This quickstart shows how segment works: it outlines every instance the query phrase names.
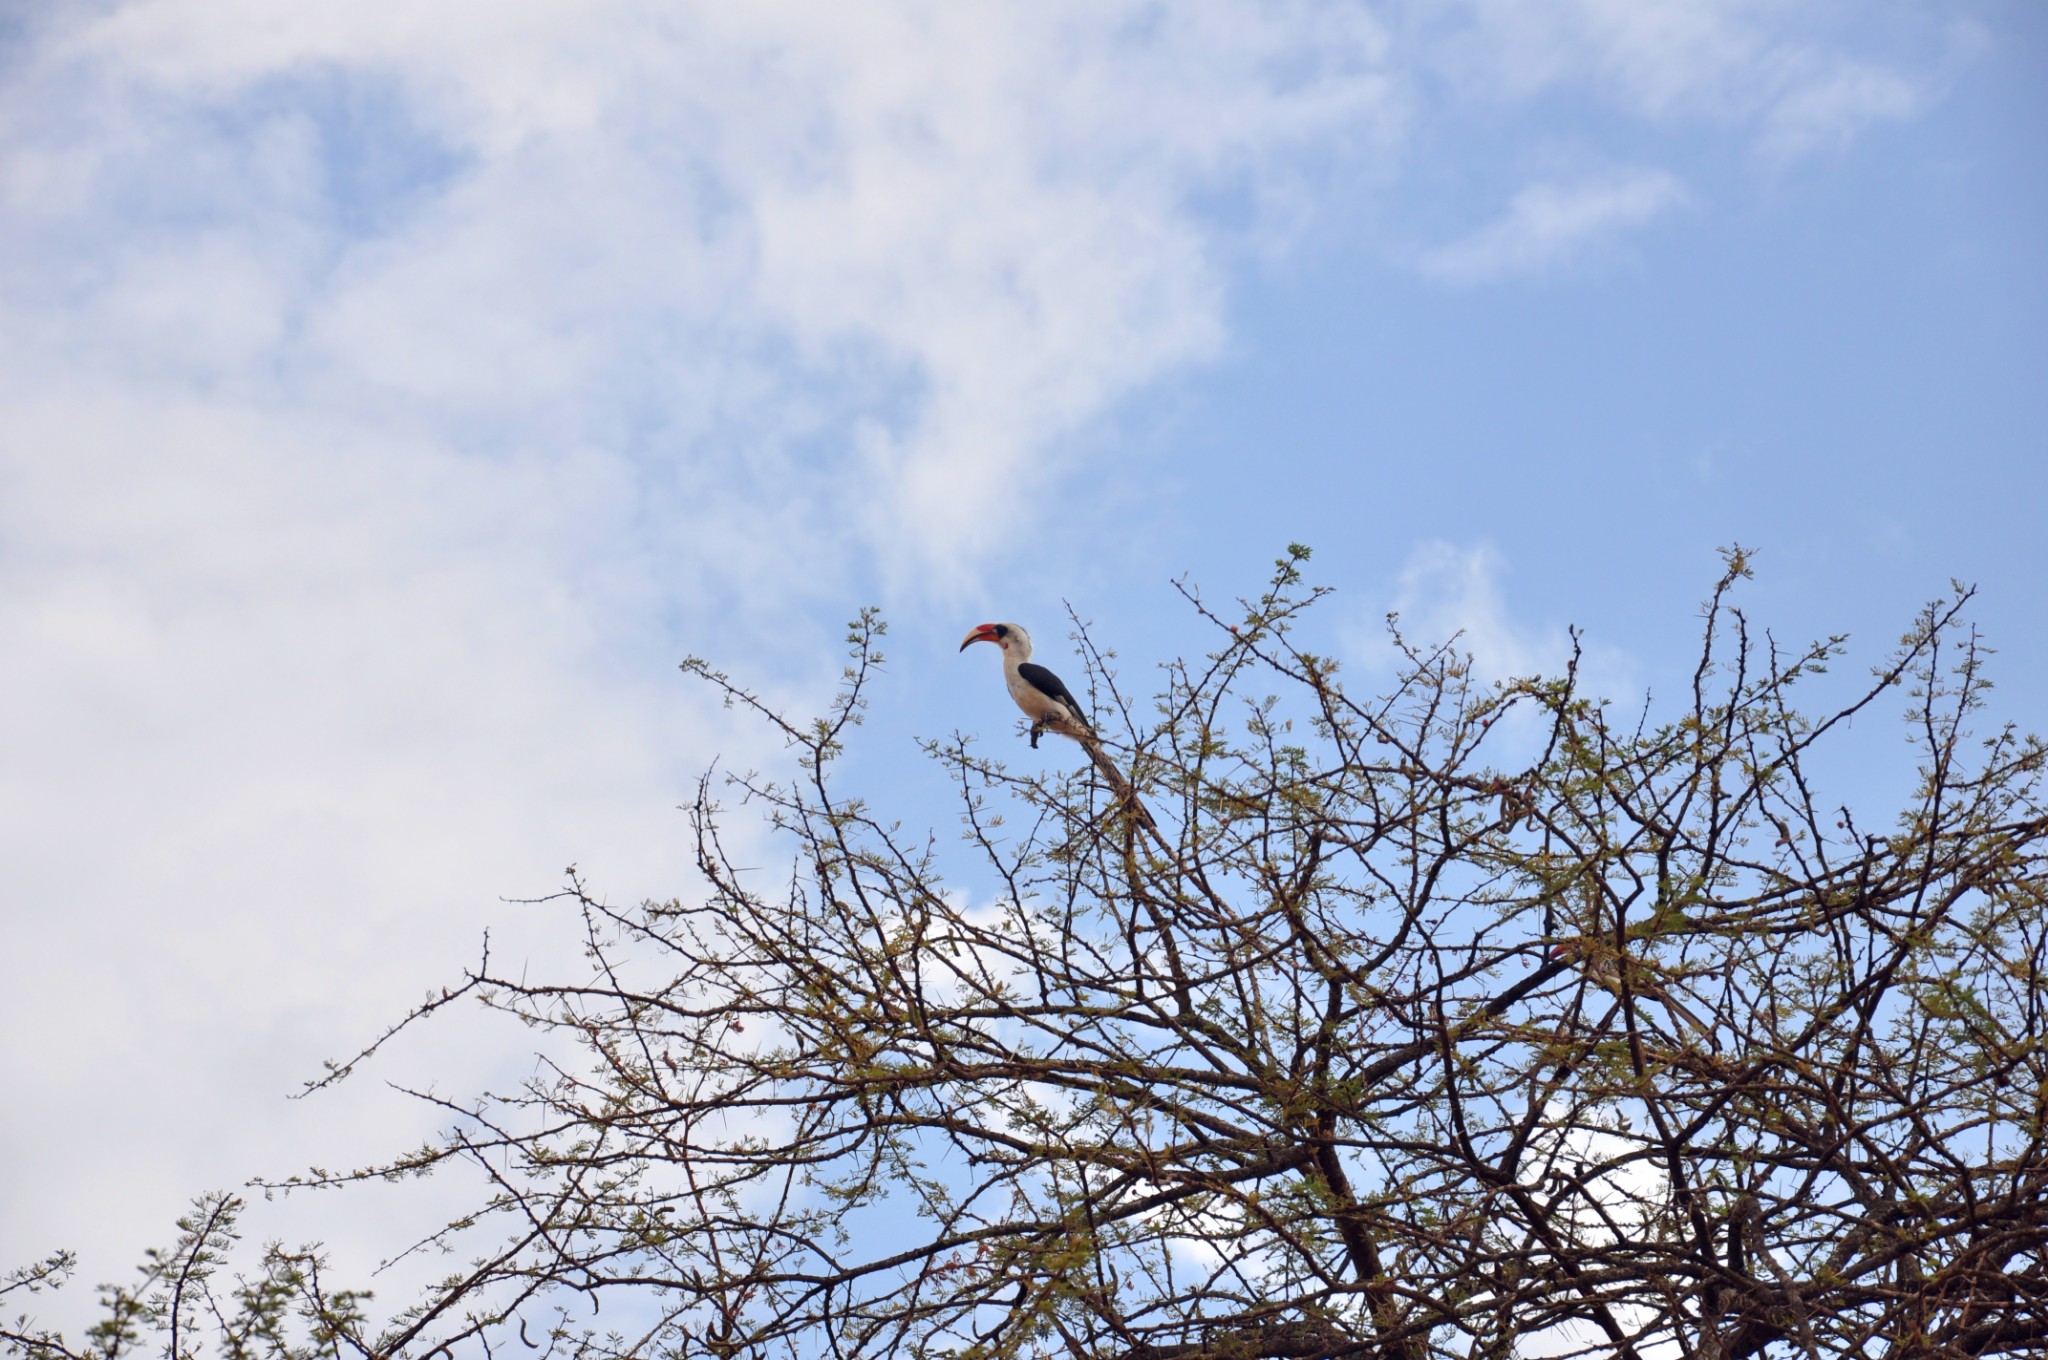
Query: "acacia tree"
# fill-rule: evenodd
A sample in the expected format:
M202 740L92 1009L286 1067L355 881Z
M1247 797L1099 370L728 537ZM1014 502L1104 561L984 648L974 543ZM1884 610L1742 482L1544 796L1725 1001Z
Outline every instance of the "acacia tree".
M1082 630L1096 712L1142 808L1087 772L1023 776L963 736L927 748L959 792L966 852L903 831L833 780L882 661L874 615L854 625L844 688L822 720L796 723L700 661L685 666L784 734L799 775L703 784L691 812L705 890L692 898L616 909L573 879L563 898L587 923L588 975L539 984L484 963L397 1028L470 997L572 1042L579 1059L458 1107L444 1141L386 1165L297 1185L471 1166L487 1188L445 1236L472 1264L380 1331L362 1324L359 1297L325 1293L311 1253L273 1255L269 1300L298 1299L315 1336L296 1351L273 1326L273 1352L404 1355L508 1337L594 1356L1484 1357L1527 1351L1647 1356L2037 1354L2048 1339L2048 1086L2043 745L2006 727L1974 733L1987 684L1964 590L1924 611L1892 657L1839 708L1803 713L1796 691L1844 651L1841 638L1782 652L1729 599L1748 566L1736 551L1709 602L1690 692L1674 712L1617 714L1564 674L1482 685L1457 646L1412 647L1387 693L1355 696L1294 628L1322 592L1303 585L1294 548L1264 594L1226 610L1184 592L1216 644L1200 662L1171 664L1154 705L1135 703ZM1818 787L1813 753L1904 696L1919 786L1881 825ZM793 872L740 869L721 837L735 799L794 846ZM37 1357L112 1355L18 1325L8 1339ZM586 1322L591 1297L629 1324Z

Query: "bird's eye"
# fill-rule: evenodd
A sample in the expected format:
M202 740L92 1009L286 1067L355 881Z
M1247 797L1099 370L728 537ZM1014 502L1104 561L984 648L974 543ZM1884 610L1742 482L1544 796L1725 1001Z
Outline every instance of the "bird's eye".
M995 634L999 637L1007 638L1010 634L1010 630L1007 625L998 625L994 630Z

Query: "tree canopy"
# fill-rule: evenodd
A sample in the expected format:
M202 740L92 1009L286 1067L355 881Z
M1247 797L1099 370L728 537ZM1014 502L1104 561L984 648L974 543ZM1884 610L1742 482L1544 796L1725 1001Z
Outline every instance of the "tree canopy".
M14 1354L109 1359L162 1332L172 1354L280 1355L413 1355L507 1342L589 1356L1473 1357L1531 1353L1685 1357L2038 1354L2048 1339L2047 876L2042 743L1986 718L1986 652L1966 618L1967 589L1929 606L1865 684L1818 712L1799 706L1845 641L1782 649L1733 602L1748 563L1737 550L1707 603L1690 689L1674 706L1605 704L1564 671L1483 684L1459 646L1398 643L1400 673L1377 694L1353 693L1333 660L1296 645L1317 599L1294 548L1262 594L1224 606L1183 591L1210 650L1170 665L1150 703L1135 698L1082 629L1092 704L1130 795L1082 763L1067 777L1014 772L987 743L956 735L926 748L957 791L964 841L902 826L839 783L838 761L882 672L880 618L855 622L844 686L822 719L796 721L698 660L688 668L787 738L795 775L704 780L691 810L703 891L622 909L573 878L562 900L586 922L589 967L543 982L485 960L397 1028L469 999L511 1013L575 1050L520 1087L452 1104L443 1140L386 1164L296 1185L468 1167L479 1195L443 1236L469 1264L394 1319L371 1325L359 1297L322 1282L317 1252L276 1252L233 1292L213 1288L233 1199L211 1197L140 1288L109 1291L108 1322L76 1344L20 1320L3 1333ZM1889 734L1902 700L1918 786L1881 820L1823 777L1821 750ZM723 838L734 817L766 817L793 852L780 869L740 868ZM18 1292L62 1275L57 1258L11 1277Z

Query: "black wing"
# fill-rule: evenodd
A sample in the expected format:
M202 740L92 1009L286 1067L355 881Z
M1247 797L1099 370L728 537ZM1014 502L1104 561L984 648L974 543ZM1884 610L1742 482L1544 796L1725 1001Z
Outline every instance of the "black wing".
M1060 703L1072 712L1076 718L1086 724L1085 712L1079 702L1056 675L1047 668L1035 663L1026 662L1018 666L1017 674L1035 689Z

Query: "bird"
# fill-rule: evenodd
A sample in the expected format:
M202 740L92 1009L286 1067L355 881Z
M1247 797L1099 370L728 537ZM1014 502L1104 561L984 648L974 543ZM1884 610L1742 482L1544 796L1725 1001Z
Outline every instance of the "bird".
M1030 744L1036 750L1041 733L1049 729L1085 743L1093 734L1093 727L1080 703L1058 676L1045 667L1031 662L1032 642L1027 630L1015 623L984 623L976 626L960 645L961 652L977 642L992 642L1002 651L1007 689L1018 706L1031 719Z
M1585 938L1574 938L1553 945L1550 951L1552 958L1579 965L1585 977L1604 990L1619 997L1621 990L1620 962L1609 944ZM1629 975L1629 989L1634 995L1658 1002L1697 1036L1712 1044L1713 1028L1646 973L1646 967L1637 959Z
M1048 730L1068 737L1082 745L1119 800L1138 823L1156 832L1155 820L1137 798L1127 778L1103 748L1084 707L1057 675L1030 660L1033 645L1028 630L1016 623L981 623L969 632L959 649L962 653L975 642L991 642L1002 651L1007 692L1030 720L1030 745L1036 750L1041 735Z

